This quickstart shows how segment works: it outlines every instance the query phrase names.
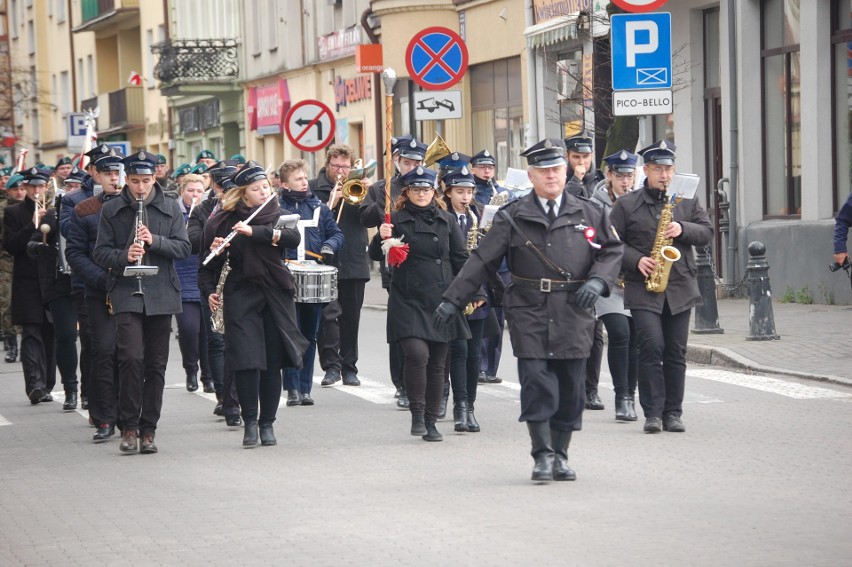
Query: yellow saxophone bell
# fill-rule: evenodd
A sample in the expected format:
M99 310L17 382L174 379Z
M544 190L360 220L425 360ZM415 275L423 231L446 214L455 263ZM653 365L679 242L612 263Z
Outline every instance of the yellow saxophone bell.
M428 145L424 158L424 166L427 167L448 156L452 153L448 146L439 134L436 134L436 138Z

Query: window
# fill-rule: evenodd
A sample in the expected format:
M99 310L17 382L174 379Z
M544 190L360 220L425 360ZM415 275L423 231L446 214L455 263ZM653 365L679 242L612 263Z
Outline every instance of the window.
M278 17L277 4L277 0L267 0L267 9L266 20L267 18L268 49L271 51L278 49L277 27Z
M56 23L63 23L66 19L66 0L56 0L56 7L55 11L56 17Z
M520 58L511 58L477 65L470 68L471 78L471 96L473 135L472 153L487 149L497 157L497 178L504 178L508 167L524 169L525 165L520 155L524 148L524 131L522 113Z
M18 5L17 0L11 0L9 7L10 16L11 18L10 27L9 31L12 39L18 39Z
M800 137L801 123L800 100L799 11L800 0L765 0L762 5L762 89L763 111L763 174L764 181L763 194L764 218L783 218L798 217L801 212L801 156Z
M95 77L93 59L93 55L87 55L87 68L88 90L88 96L92 97L96 96L95 83Z
M34 23L32 19L27 21L27 26L28 52L31 56L35 54L35 48L36 40L35 36Z
M148 29L146 32L146 41L147 45L146 56L146 81L149 88L154 88L155 84L154 73L154 56L152 47L154 43L154 34L153 29Z
M60 102L60 112L64 116L71 112L71 106L70 79L68 71L62 71L60 74L60 91L61 95Z
M834 0L832 29L833 59L832 63L833 73L833 124L835 129L834 136L834 211L838 210L852 190L852 0Z
M77 100L81 101L86 98L84 87L83 78L83 59L78 57L77 64L77 74L75 82L77 90Z
M261 17L263 12L259 3L253 4L253 9L255 13L253 18L250 19L251 31L251 52L253 56L260 56L262 49L261 39L262 27Z
M60 94L58 89L57 78L56 74L51 74L51 95L52 109L55 113L59 108L60 98Z

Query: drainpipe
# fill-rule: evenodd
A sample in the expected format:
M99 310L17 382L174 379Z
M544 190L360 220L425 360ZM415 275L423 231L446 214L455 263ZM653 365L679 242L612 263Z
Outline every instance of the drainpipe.
M377 178L384 179L384 156L381 150L384 147L382 117L384 113L383 103L384 97L382 96L383 90L380 73L372 72L372 79L373 83L372 87L374 106L376 147ZM373 29L368 22L369 17L373 12L370 4L364 11L360 18L360 23L370 41L371 44L380 44L379 40Z
M527 71L529 118L528 139L524 141L524 146L527 147L539 140L538 131L538 118L536 80L537 57L534 49L527 47ZM527 0L525 19L525 23L527 28L531 27L534 23L534 15L533 0Z
M729 229L726 278L728 284L734 284L737 280L736 270L738 263L737 253L738 245L737 219L738 197L737 189L738 183L738 100L737 65L736 0L728 0L727 26L728 30L729 58L728 68L729 74L729 91L728 95L730 115L730 139L729 192Z

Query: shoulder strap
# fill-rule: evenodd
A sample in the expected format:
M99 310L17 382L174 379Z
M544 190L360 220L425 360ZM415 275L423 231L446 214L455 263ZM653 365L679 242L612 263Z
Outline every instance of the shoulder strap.
M518 233L525 242L525 246L531 249L534 253L548 269L558 274L566 279L570 279L570 273L548 258L537 248L520 228L511 216L504 209L500 209L498 213L508 220L513 229Z

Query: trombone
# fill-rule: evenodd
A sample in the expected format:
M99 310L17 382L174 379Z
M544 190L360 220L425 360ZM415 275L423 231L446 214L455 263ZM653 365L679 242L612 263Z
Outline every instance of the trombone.
M341 221L343 209L346 204L354 205L358 205L363 201L367 194L367 189L361 180L371 176L375 173L376 165L376 160L371 160L365 167L362 160L358 159L355 163L353 169L342 184L339 178L334 190L336 192L337 188L341 187L342 199L337 218L337 224Z

